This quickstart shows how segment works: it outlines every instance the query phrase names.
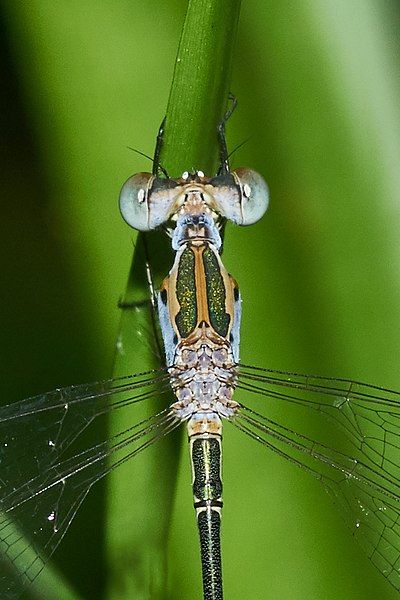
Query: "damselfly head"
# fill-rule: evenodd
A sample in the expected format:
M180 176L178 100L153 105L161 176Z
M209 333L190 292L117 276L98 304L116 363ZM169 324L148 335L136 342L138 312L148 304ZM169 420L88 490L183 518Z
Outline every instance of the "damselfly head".
M261 175L251 169L241 168L234 171L209 178L200 171L184 172L179 179L160 178L148 173L139 173L129 178L122 187L119 200L120 208L124 220L132 227L141 231L149 231L169 222L176 222L179 215L199 213L210 214L216 223L221 216L239 225L250 225L259 220L267 210L269 194L267 185Z

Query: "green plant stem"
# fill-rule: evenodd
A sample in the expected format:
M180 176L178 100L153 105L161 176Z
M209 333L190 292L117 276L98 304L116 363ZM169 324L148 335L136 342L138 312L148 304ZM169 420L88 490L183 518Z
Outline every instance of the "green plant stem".
M178 176L185 170L200 169L209 173L216 169L218 156L217 125L225 110L228 95L232 56L238 21L240 2L229 0L191 0L189 4L179 47L167 111L165 131L160 159L170 176ZM112 473L108 481L108 564L110 573L108 598L130 597L135 598L165 598L166 551L177 472L178 458L176 436L170 436L135 460L132 474L127 476L127 468ZM114 371L115 376L157 367L156 350L146 344L154 335L145 262L149 263L156 289L172 264L172 255L169 241L163 232L150 235L139 234L124 302L135 302L135 308L123 310ZM146 403L143 409L133 411L132 418L136 422L163 407L168 400L165 396ZM126 420L128 411L112 417L111 434L130 426Z
M161 160L169 173L174 177L179 176L183 170L199 169L211 175L216 168L218 156L216 128L225 110L230 84L232 57L239 16L240 0L220 0L212 2L208 0L190 0L189 5L179 46L166 116L165 137Z

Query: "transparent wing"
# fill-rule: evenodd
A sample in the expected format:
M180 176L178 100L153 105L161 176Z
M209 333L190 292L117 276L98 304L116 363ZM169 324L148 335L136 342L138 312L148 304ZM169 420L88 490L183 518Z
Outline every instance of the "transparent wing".
M394 391L350 380L318 377L262 369L241 365L238 390L255 394L258 410L251 410L243 405L233 423L247 434L319 479L341 509L353 533L373 563L396 589L400 590L400 394ZM321 429L320 414L327 417ZM279 422L271 418L275 413Z
M141 403L153 397L158 397L169 390L168 377L162 370L92 384L68 387L23 401L0 409L0 598L18 599L26 582L34 580L61 540L81 503L93 484L118 465L135 455L179 425L170 414L168 407L151 417L141 421L110 439L101 442L82 452L65 452L74 440L99 416L111 410Z

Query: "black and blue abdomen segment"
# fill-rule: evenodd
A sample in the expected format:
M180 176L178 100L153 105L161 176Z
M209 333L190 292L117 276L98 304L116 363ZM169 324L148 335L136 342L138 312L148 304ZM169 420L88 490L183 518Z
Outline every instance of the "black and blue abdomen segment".
M222 587L222 576L220 534L222 499L222 481L221 476L222 460L221 437L208 435L203 437L196 437L190 440L193 477L193 484L194 506L196 510L200 541L203 581L204 600L222 600L223 596Z

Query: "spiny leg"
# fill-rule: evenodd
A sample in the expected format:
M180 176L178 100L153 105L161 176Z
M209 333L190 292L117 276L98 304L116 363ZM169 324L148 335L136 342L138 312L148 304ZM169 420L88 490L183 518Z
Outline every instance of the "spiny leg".
M146 234L143 235L143 243L146 260L145 266L146 270L146 274L149 290L151 306L150 310L152 327L157 351L160 361L164 359L164 353L158 326L157 313L157 293L155 289L154 281L151 266L150 256Z
M231 106L227 110L224 115L217 127L217 133L219 146L220 162L219 175L223 174L227 174L230 172L229 161L229 156L227 148L225 128L226 123L229 119L233 113L237 106L237 99L231 92L229 95L229 101L231 102Z
M147 333L153 341L152 351L157 357L158 361L161 365L165 365L165 360L158 326L157 311L157 292L154 284L148 240L148 234L141 232L137 240L135 254L135 262L132 268L137 276L139 267L141 272L142 285L146 286L148 290L148 296L139 299L131 300L120 299L118 302L118 309L127 310L144 309L149 316L150 320L147 328L146 326ZM130 278L133 275L131 270Z
M166 121L166 117L164 117L159 128L157 135L153 161L153 166L152 173L155 177L159 177L158 176L160 169L164 175L168 178L168 174L166 170L160 165L160 156L162 148L163 142L164 130Z

